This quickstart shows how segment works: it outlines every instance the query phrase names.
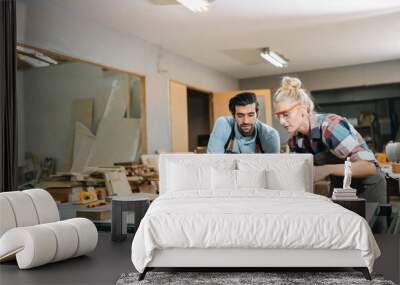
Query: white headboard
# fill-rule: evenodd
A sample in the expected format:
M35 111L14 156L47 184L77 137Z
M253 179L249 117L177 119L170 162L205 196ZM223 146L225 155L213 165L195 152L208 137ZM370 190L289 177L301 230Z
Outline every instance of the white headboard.
M278 165L282 166L282 163L288 166L285 170L285 175L290 178L291 165L300 163L304 163L301 169L304 174L304 185L300 185L308 192L313 192L313 158L312 154L188 154L161 154L159 160L160 190L160 194L165 193L168 185L168 164L172 162L175 163L184 163L187 167L198 165L221 165L221 163L232 164L236 167L239 161L244 162L248 165L254 164L256 167L261 161L264 166L265 165L272 169Z

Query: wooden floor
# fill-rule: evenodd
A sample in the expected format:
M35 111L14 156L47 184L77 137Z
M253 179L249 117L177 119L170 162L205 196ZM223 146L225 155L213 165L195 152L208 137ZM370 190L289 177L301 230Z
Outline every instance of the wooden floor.
M0 285L17 284L115 284L122 273L135 271L131 261L130 255L132 235L125 241L119 243L110 241L110 233L100 232L98 246L96 250L87 256L84 256L28 270L19 270L15 262L9 262L0 265ZM383 274L385 278L393 281L398 284L400 283L400 235L377 235L375 236L383 255L375 262L374 272Z
M135 271L130 258L132 235L125 242L112 242L110 238L110 233L103 232L99 232L99 241L96 250L91 253L87 256L83 256L27 270L19 270L17 266L16 262L9 262L0 265L0 285L23 284L111 284L115 284L122 273Z
M400 234L393 235L385 234L376 234L375 237L381 251L381 257L376 260L374 267L374 272L380 273L384 275L385 279L391 280L397 284L400 284Z

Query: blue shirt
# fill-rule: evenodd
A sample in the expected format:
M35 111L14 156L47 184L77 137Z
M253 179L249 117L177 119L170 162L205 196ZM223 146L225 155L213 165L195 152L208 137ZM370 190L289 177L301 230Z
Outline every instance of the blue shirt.
M255 132L253 136L243 136L238 129L237 123L235 122L233 117L219 117L216 121L208 143L207 153L224 153L225 151L224 147L230 138L233 126L235 129L235 143L233 147L233 152L238 153L256 153L256 136L258 135L262 148L265 153L280 153L280 139L278 131L258 120L256 122Z

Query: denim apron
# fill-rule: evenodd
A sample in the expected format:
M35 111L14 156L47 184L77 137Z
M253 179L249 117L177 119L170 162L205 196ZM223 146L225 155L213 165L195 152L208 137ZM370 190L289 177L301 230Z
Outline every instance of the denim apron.
M357 190L358 197L364 198L368 202L377 202L385 204L387 201L386 182L385 175L379 166L375 168L377 173L373 176L369 176L364 178L356 178L352 177L351 183L351 187ZM344 164L344 160L337 157L329 151L325 151L314 155L314 165L319 166L329 164ZM334 188L343 188L343 176L331 176L331 187L330 196L332 193Z

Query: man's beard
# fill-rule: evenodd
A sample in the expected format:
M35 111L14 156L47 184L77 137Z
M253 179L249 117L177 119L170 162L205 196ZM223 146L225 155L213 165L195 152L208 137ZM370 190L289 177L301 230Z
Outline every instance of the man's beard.
M253 126L255 125L249 124L241 124L240 126L239 124L239 129L240 133L244 136L249 136L253 135L255 127ZM250 126L250 127L247 131L241 128L247 126L245 127Z

